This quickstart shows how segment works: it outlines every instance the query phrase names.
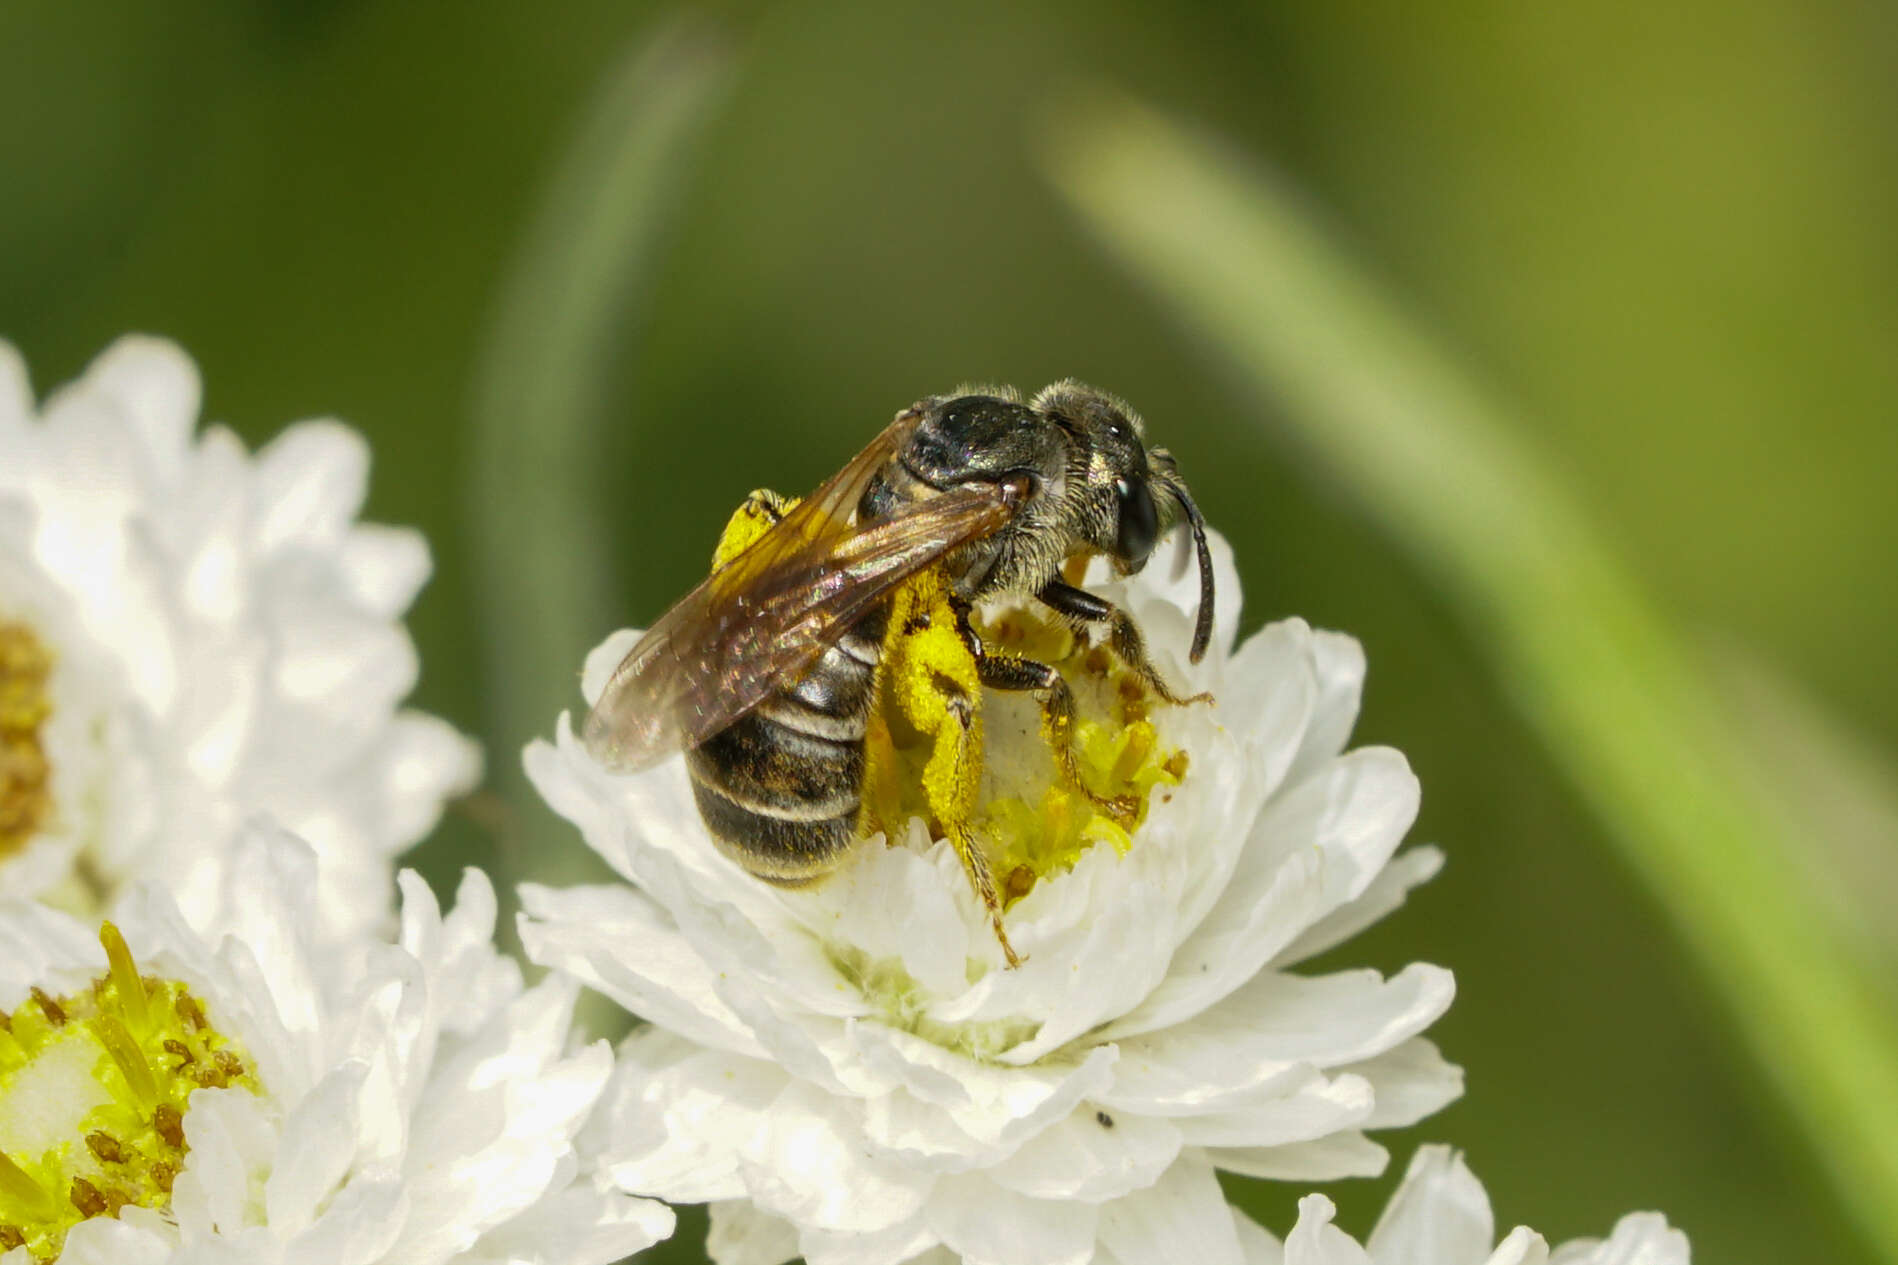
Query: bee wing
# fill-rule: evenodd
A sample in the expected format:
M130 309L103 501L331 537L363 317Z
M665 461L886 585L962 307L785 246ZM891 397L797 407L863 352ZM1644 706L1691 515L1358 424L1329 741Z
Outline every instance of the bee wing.
M859 527L848 520L867 483L907 438L915 416L906 413L838 474L728 564L699 584L648 630L616 669L583 725L582 740L595 759L616 772L637 772L683 747L693 747L748 713L779 685L801 673L853 623L901 583L964 543L992 534L1014 516L1015 499L998 484L967 485L909 505L881 521Z

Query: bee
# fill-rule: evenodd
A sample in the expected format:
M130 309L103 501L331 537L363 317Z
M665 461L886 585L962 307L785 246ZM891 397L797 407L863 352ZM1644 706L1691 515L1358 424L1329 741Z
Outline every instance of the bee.
M749 873L772 884L797 887L827 876L860 840L901 823L878 819L865 788L890 772L878 765L888 741L883 698L931 745L922 787L986 910L1010 967L1018 964L989 867L970 827L981 771L981 690L1034 692L1061 777L1107 812L1126 819L1134 805L1097 796L1083 785L1073 749L1074 697L1060 673L1047 663L986 651L970 617L978 602L1003 597L1033 600L1082 635L1094 634L1164 702L1185 703L1153 666L1134 620L1115 605L1069 581L1072 563L1104 555L1123 576L1141 570L1163 532L1183 520L1191 529L1198 564L1199 598L1189 658L1200 662L1214 626L1214 582L1203 520L1168 450L1147 447L1140 416L1116 397L1068 379L1024 402L1012 389L979 389L923 399L908 408L839 472L801 502L758 490L739 507L720 540L711 574L655 622L618 665L582 726L582 744L613 772L638 772L683 749L702 819L718 848Z

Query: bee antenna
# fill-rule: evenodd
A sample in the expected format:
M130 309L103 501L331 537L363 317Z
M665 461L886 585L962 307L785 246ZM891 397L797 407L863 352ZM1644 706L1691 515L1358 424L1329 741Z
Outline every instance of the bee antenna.
M1193 536L1197 559L1200 589L1193 639L1189 658L1194 665L1201 661L1210 643L1215 616L1215 590L1213 570L1203 517L1186 488L1172 468L1170 460L1157 479L1181 508L1185 515Z

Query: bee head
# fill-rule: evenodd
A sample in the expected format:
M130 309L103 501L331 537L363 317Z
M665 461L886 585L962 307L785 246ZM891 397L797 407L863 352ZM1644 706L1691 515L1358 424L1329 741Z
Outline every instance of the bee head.
M1080 501L1073 524L1077 535L1111 559L1123 576L1141 571L1162 533L1183 520L1193 533L1201 586L1190 659L1198 663L1210 642L1214 610L1214 580L1203 521L1169 451L1145 446L1143 421L1131 407L1115 396L1070 379L1048 386L1034 398L1033 408L1057 423L1074 438Z

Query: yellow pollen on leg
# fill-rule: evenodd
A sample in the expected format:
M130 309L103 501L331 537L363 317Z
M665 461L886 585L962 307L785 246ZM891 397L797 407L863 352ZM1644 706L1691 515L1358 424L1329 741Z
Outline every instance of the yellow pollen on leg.
M126 1205L163 1209L187 1153L186 1120L190 1093L201 1088L238 1088L259 1092L249 1054L207 1020L204 1006L178 981L143 976L118 929L107 922L100 930L109 965L106 973L70 995L56 997L37 987L12 1013L0 1012L0 1251L25 1246L39 1263L56 1261L71 1227L84 1219L117 1216Z
M25 624L0 620L0 860L23 849L51 816L50 769L41 740L42 729L52 710L47 691L54 657Z

